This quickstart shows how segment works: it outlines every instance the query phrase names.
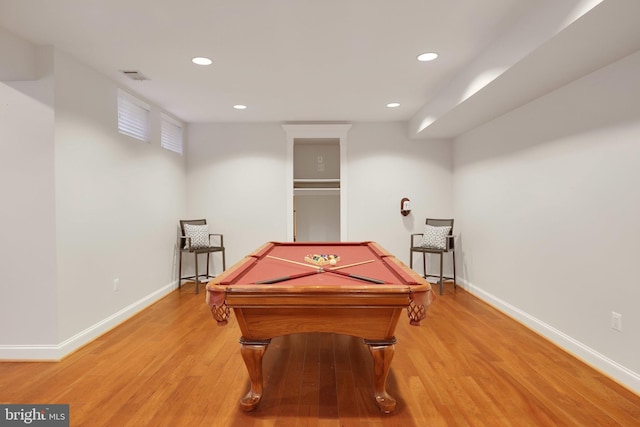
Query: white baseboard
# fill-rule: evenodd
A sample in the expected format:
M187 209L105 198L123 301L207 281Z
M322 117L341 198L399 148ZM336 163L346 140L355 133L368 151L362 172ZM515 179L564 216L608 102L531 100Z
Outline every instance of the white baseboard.
M164 286L135 302L125 307L112 315L100 321L71 337L56 345L0 345L0 360L23 361L58 361L83 346L122 323L131 317L162 298L177 288L177 281Z
M543 336L555 344L622 385L640 395L640 374L631 370L600 353L540 320L500 299L478 287L458 277L458 285L462 285L464 289L498 310L513 318L535 332Z

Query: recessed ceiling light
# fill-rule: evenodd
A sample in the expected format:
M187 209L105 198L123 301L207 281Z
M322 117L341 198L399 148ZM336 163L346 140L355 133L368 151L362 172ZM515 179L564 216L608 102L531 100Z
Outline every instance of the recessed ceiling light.
M238 110L242 110L247 109L247 106L246 105L238 104L236 105L234 105L233 108Z
M391 102L393 103L388 103L386 106L389 108L395 108L400 106L400 104L396 102Z
M436 53L431 52L427 53L424 53L419 55L417 58L418 61L425 62L435 60L438 56L438 54Z
M211 65L213 61L211 59L204 57L195 57L191 59L193 63L199 65Z

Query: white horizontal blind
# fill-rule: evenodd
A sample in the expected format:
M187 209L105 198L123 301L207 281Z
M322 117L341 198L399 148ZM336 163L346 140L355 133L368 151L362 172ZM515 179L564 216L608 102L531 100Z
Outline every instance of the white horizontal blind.
M118 128L119 132L128 135L146 142L150 142L150 127L149 118L150 106L142 101L119 89L118 92Z
M161 114L161 146L169 150L173 151L182 155L183 151L183 129L181 123L164 114Z

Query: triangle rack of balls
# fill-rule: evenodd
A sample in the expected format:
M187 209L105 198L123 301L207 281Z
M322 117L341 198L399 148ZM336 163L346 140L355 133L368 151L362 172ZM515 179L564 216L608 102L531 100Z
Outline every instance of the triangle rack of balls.
M340 261L340 257L335 254L307 254L304 259L307 262L317 265L336 265Z

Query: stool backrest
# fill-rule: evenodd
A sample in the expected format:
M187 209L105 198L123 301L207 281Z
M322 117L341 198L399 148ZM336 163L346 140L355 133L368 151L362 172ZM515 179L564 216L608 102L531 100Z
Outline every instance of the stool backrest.
M449 234L451 237L453 234L454 219L441 219L427 218L425 223L426 225L430 225L436 227L450 226L451 228ZM450 239L450 248L453 248L454 244L454 239Z
M206 219L198 219L196 220L181 220L179 221L180 225L180 239L179 248L184 248L186 244L185 238L181 236L185 236L185 232L184 227L185 224L194 225L205 225L207 224Z

